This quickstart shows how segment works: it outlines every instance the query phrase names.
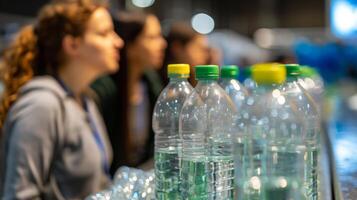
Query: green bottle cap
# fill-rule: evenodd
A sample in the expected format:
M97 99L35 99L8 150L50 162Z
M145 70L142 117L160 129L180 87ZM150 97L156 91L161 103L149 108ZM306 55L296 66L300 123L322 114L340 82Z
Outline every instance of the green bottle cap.
M235 79L237 78L239 74L239 70L238 66L234 65L224 65L226 66L221 66L221 78L230 78Z
M218 79L219 77L219 67L216 65L197 65L199 66L195 66L195 70L196 80L213 79Z
M300 75L301 74L300 67L298 64L285 64L286 69L287 77L295 77Z
M246 78L250 78L252 75L252 66L250 66L243 68L243 71L242 72L244 77Z

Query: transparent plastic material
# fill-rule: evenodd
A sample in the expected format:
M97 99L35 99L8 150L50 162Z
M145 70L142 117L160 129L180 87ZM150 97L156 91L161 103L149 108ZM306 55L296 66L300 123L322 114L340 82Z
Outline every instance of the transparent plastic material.
M154 186L155 188L154 182L155 176L153 170L146 172L138 169L126 167L121 167L116 173L114 177L114 184L111 190L111 200L118 200L116 199L125 200L155 200L154 193Z
M229 78L222 78L219 82L219 84L225 91L231 99L239 112L240 108L244 102L248 95L248 91L246 89L238 80Z
M195 89L188 98L183 106L180 118L180 133L183 140L181 174L182 178L181 189L181 193L184 200L202 200L221 199L228 200L233 199L234 193L234 165L232 147L233 119L236 109L233 103L223 89L219 86L215 80L199 80Z
M320 161L319 165L320 169L318 175L319 175L318 180L320 181L318 184L318 190L320 193L318 199L328 200L332 198L331 190L326 189L331 185L330 181L330 177L329 170L324 166L328 166L332 159L328 157L328 147L327 143L328 139L328 132L323 132L321 128L320 133L321 133L320 138L320 151L319 156L320 156L318 160ZM299 84L309 93L314 100L318 109L319 117L320 122L324 121L328 121L330 116L328 113L328 109L324 111L325 103L324 95L325 89L323 80L319 74L315 74L310 77L302 77L298 79Z
M233 143L235 144L234 147L234 154L235 160L234 158L235 165L234 163L235 169L235 188L236 198L234 199L241 199L242 195L238 195L242 192L238 184L241 180L242 175L243 171L240 167L243 166L244 152L244 134L243 130L239 130L239 123L234 123L235 129L236 129L235 134L232 138ZM246 100L248 96L248 92L247 91L240 82L234 79L228 78L222 78L219 83L222 88L224 89L235 105L237 109L238 112L240 112L241 108ZM234 118L235 122L238 120L237 115Z
M313 98L317 105L320 113L321 114L323 106L324 84L323 79L318 75L317 74L310 77L303 77L298 79L298 83L305 89L306 89L311 96Z
M155 161L156 189L155 191L157 200L170 199L179 199L181 195L179 192L180 177L179 172L180 163L181 141L179 134L179 116L184 102L193 89L191 85L188 82L186 78L170 78L170 82L162 92L159 97L155 106L153 117L153 129L155 133Z
M300 113L299 115L303 118L304 125L303 134L304 144L306 148L306 153L304 163L304 169L305 177L304 182L305 194L307 199L315 200L319 199L321 195L319 191L319 176L318 178L320 168L319 164L320 160L320 136L321 138L319 107L314 100L313 96L315 89L310 93L299 83L304 83L295 77L289 77L286 82L283 89L284 94L291 103L291 105L296 107ZM318 88L320 89L316 89L316 98L321 98L317 96L323 94L317 91L323 88Z
M238 116L238 124L239 130L244 137L242 142L235 143L235 149L243 149L244 155L240 166L236 166L236 170L241 170L240 175L237 180L238 186L238 199L287 200L285 199L300 200L305 199L303 186L304 180L304 158L306 151L303 132L303 119L297 107L287 100L282 91L281 85L273 85L261 84L253 90L251 95L247 99L241 109ZM239 154L235 154L235 160L242 160Z
M242 83L246 89L249 93L257 87L257 83L252 79L252 72L253 66L249 66L251 67L245 67L242 71L245 77L245 78Z
M85 199L88 200L155 200L154 193L154 179L155 175L153 170L147 171L143 171L139 169L132 168L126 167L119 168L115 174L112 186L106 190L90 196Z
M257 87L257 83L250 77L247 77L243 82L244 87L246 88L248 92L250 92L256 88Z
M105 191L103 191L90 196L85 199L86 200L111 200L111 191L107 190Z

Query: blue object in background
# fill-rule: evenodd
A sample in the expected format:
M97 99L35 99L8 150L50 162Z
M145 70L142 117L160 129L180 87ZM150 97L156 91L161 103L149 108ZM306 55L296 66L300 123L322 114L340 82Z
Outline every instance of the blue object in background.
M252 66L243 66L241 67L240 65L239 70L238 80L242 83L243 83L243 82L246 78L250 77L250 72L248 72L248 68Z
M347 77L350 70L353 69L357 71L357 45L351 45L334 43L320 44L315 44L308 41L298 41L294 46L296 57L299 64L308 65L316 68L321 75L327 83L335 82L343 78Z
M330 3L330 11L329 15L330 27L331 33L336 37L344 40L348 40L357 41L357 1L355 0L331 0Z

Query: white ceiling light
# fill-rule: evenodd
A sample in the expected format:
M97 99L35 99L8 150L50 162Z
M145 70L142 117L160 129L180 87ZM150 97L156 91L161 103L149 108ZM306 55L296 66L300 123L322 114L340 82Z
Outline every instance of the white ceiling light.
M154 4L155 0L132 0L133 5L135 5L135 6L143 8L152 6Z
M204 13L200 13L193 16L191 22L193 29L202 34L207 34L212 32L215 26L215 23L212 17Z

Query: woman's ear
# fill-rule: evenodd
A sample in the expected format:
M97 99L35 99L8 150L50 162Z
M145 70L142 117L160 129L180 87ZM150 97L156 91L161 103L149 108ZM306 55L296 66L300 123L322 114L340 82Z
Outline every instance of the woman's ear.
M78 55L80 44L80 38L71 36L72 35L67 35L63 38L62 42L62 46L64 54L70 57L72 57Z

